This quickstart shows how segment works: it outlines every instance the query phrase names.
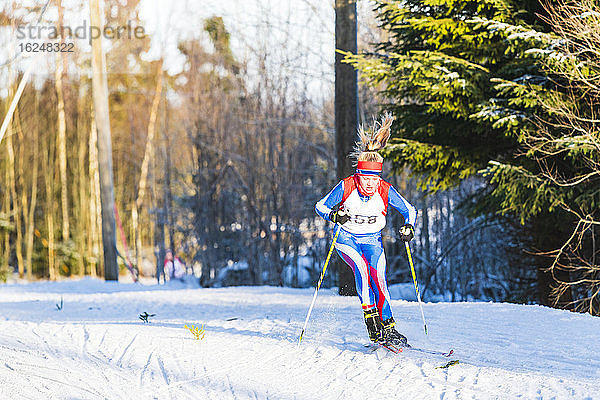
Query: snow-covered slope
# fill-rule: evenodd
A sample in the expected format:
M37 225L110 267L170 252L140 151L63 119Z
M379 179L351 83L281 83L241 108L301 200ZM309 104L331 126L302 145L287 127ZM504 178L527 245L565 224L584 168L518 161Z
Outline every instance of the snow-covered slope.
M327 290L321 290L302 344L297 348L297 339L313 294L312 290L259 287L236 287L212 289L108 283L87 279L75 282L0 285L0 399L408 399L600 399L600 318L536 306L484 303L440 303L423 305L431 337L425 337L417 304L400 300L391 302L399 328L415 346L441 350L453 348L460 363L447 369L435 369L449 359L408 351L395 355L382 349L374 352L364 347L367 338L357 298L340 297ZM197 341L183 325L205 325L205 338ZM147 325L137 317L144 312L155 315ZM56 308L63 298L62 311Z

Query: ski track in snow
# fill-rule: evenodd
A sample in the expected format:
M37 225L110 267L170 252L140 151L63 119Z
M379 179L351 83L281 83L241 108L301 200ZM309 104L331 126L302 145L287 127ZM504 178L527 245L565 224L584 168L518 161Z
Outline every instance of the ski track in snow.
M152 286L106 283L91 278L76 282L0 285L0 399L384 399L600 399L597 393L600 382L600 318L537 306L490 303L440 303L423 305L431 337L425 338L417 303L397 300L391 302L399 330L407 336L414 346L443 351L456 350L451 358L410 351L394 354L384 349L371 350L363 345L368 341L358 299L337 296L330 290L322 289L301 345L297 348L297 340L313 293L311 289L260 287L235 287L215 289L196 289L182 285ZM195 340L183 324L204 326L206 333L204 340ZM143 312L157 315L146 325L137 318ZM447 369L435 369L452 359L459 359L460 363ZM59 311L55 306L63 297L64 307Z

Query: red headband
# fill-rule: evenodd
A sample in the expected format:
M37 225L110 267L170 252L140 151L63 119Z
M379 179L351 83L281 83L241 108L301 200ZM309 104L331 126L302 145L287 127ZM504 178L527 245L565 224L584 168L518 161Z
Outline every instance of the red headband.
M382 162L366 161L358 161L357 168L357 172L360 173L380 173L382 172L383 164Z

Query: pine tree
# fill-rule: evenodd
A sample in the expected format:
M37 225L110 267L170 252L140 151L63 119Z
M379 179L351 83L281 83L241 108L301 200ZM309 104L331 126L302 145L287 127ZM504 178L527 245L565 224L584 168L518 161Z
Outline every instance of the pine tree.
M538 129L540 121L553 119L544 103L562 88L551 80L544 68L544 61L558 41L537 13L543 10L537 1L502 0L468 1L442 0L410 0L404 1L378 0L377 7L381 27L389 32L389 41L379 44L375 54L347 55L346 59L362 72L363 79L371 85L382 88L389 102L384 108L393 111L398 120L393 128L395 139L388 155L397 171L406 166L410 167L423 189L433 192L456 186L463 179L482 172L489 184L470 201L469 207L473 214L489 213L507 215L522 225L522 232L529 237L529 251L548 252L561 246L574 222L574 217L559 206L566 200L579 194L541 177L542 165L525 143L530 134ZM539 303L550 304L550 289L564 271L551 275L546 270L550 263L548 258L537 258ZM579 167L573 159L558 154L546 156L545 162L559 167L567 173L576 175ZM570 291L563 291L555 301L556 305L567 306L571 301Z

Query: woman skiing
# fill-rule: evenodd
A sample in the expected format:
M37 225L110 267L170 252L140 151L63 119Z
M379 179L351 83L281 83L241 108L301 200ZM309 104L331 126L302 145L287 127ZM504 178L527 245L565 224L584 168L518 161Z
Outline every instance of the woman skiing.
M356 172L338 183L333 190L316 204L316 212L322 217L339 225L340 230L335 247L339 255L352 269L354 273L356 288L364 312L364 316L370 340L376 343L389 343L395 345L408 346L406 337L397 332L389 301L389 294L386 281L386 262L380 231L385 227L388 205L400 212L404 217L405 224L400 228L400 239L407 242L413 238L417 210L409 203L387 182L380 178L384 159L377 151L383 149L389 138L393 117L386 113L379 124L376 120L370 130L359 129L359 139L351 156L356 158Z

